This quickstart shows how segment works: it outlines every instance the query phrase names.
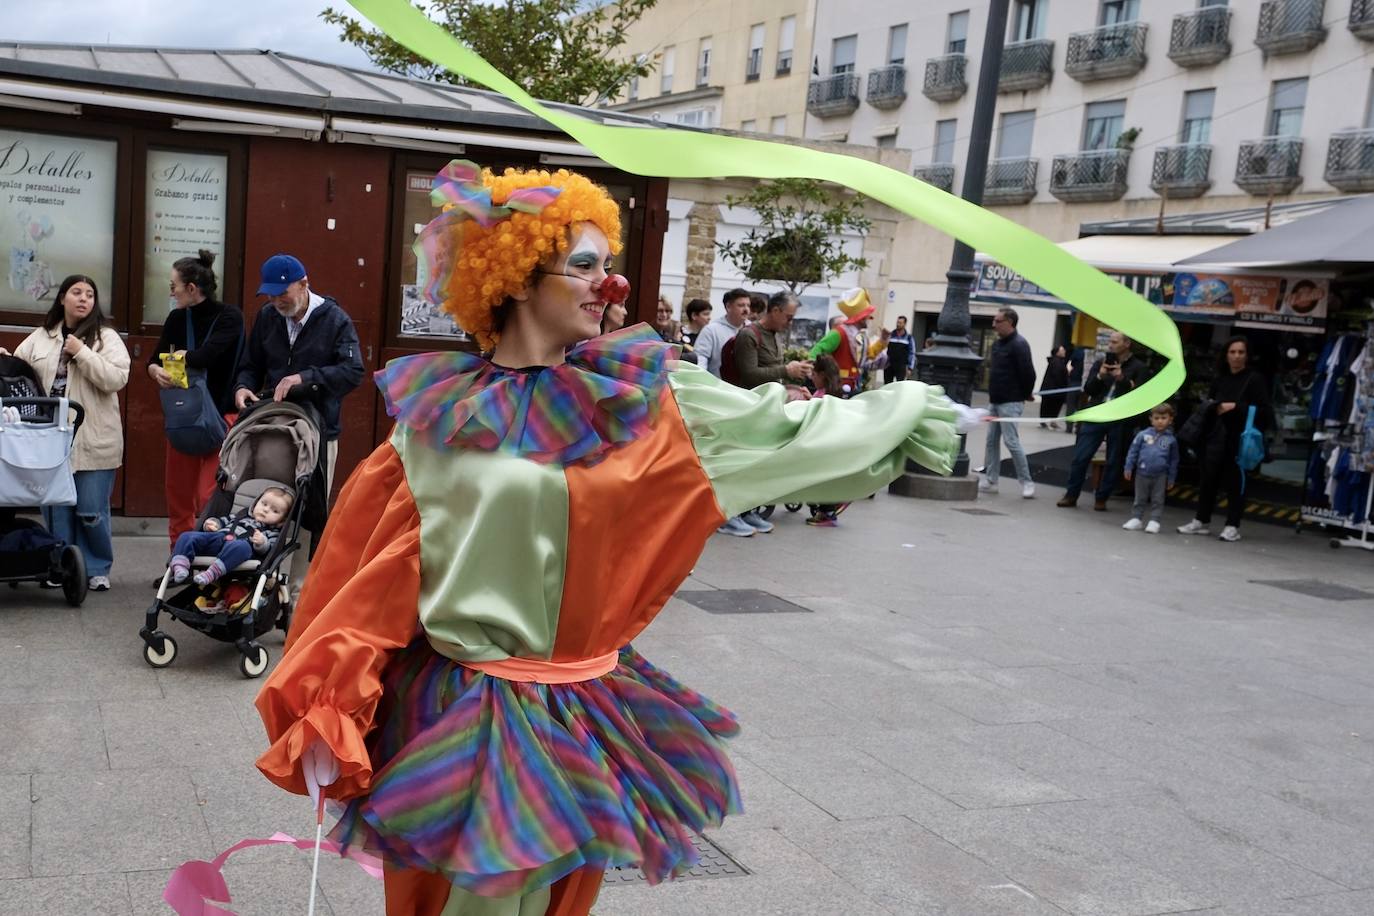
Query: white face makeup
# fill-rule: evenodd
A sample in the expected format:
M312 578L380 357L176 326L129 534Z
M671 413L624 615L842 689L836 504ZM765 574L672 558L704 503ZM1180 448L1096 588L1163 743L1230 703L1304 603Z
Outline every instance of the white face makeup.
M542 272L526 305L538 323L568 345L596 336L600 333L600 323L606 306L598 289L607 276L611 262L610 248L604 233L592 223L583 222L572 227L567 254L557 259Z

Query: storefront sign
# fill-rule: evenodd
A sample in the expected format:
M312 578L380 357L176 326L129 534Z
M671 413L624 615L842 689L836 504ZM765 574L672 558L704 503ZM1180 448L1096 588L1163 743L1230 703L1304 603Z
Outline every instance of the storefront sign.
M202 248L216 254L215 268L218 275L223 269L226 239L227 179L228 163L227 156L168 150L149 149L147 155L147 183L145 195L145 233L143 291L143 322L160 325L170 309L168 285L172 264L182 257L195 257Z
M114 141L0 130L0 251L7 255L7 282L0 286L0 308L42 313L51 306L60 282L70 274L90 275L102 292L102 308L109 314L113 258L117 146Z

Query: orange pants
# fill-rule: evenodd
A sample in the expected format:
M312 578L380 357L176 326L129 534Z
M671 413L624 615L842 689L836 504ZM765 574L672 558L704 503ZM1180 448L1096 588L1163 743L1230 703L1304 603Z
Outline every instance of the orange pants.
M394 869L387 867L384 874L386 916L439 916L449 897L451 885L443 876L436 873L413 870ZM604 874L601 869L583 868L552 884L550 902L544 916L587 916L598 895Z
M168 516L168 534L173 546L178 535L184 532L194 530L197 517L209 500L214 488L219 456L217 451L200 457L182 453L166 444L165 488Z

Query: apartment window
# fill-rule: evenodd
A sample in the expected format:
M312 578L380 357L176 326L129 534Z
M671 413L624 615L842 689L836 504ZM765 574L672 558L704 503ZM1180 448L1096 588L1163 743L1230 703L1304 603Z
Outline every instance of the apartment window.
M630 78L627 89L627 96L628 100L633 101L639 99L639 76L634 76Z
M715 112L713 108L698 108L675 113L672 117L674 123L686 126L708 128L714 126Z
M1184 97L1180 142L1187 144L1205 144L1210 142L1210 131L1215 95L1215 89L1188 91Z
M856 34L835 39L832 46L832 75L844 74L853 72L855 68L857 38Z
M1307 87L1307 78L1274 81L1273 86L1267 130L1269 136L1288 137L1297 137L1301 135L1302 119Z
M905 60L905 52L908 34L908 27L905 23L890 28L888 46L888 65L903 65Z
M751 26L749 48L746 66L746 81L753 81L760 78L765 37L765 25L761 23Z
M675 63L675 46L669 46L664 49L660 73L661 77L660 88L660 94L668 94L672 92L673 87Z
M948 19L946 49L946 54L965 53L966 49L969 24L969 11L961 11L950 14Z
M957 119L949 119L936 122L934 146L931 162L936 164L943 163L953 163L954 159Z
M696 82L696 87L705 87L709 83L712 46L711 38L707 37L700 40L697 65Z
M791 74L795 38L796 16L787 16L780 21L779 36L779 47L777 57L775 76L785 76Z
M1139 0L1102 0L1099 17L1099 25L1112 25L1120 23L1132 22L1138 19L1139 9Z
M774 135L783 136L787 135L787 115L775 116L771 119L770 126L770 133Z
M1013 10L1011 24L1012 32L1010 38L1011 42L1044 38L1047 0L1016 0Z
M997 146L997 158L1026 158L1030 156L1032 135L1035 116L1034 110L1004 112L1001 117Z
M1090 103L1086 106L1084 127L1081 150L1104 150L1113 148L1124 128L1124 120L1125 100Z
M756 132L757 128L756 121L752 119L741 121L740 131L745 132Z
M1370 90L1368 96L1366 111L1364 118L1364 127L1367 129L1374 128L1374 77L1372 77Z
M1222 7L1227 6L1228 0L1198 0L1198 4L1199 8L1204 8L1217 6Z
M896 145L897 134L894 133L876 138L876 146L880 149L894 149Z

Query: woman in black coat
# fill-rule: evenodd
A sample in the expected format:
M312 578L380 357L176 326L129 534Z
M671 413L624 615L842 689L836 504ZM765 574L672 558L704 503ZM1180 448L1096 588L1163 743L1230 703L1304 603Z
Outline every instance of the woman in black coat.
M1210 520L1220 491L1224 488L1228 502L1225 525L1219 536L1221 540L1232 542L1241 540L1238 529L1245 507L1244 484L1237 460L1242 432L1245 428L1250 407L1256 407L1255 427L1263 431L1271 423L1271 409L1267 383L1263 376L1249 367L1248 341L1244 336L1236 336L1228 341L1219 373L1210 390L1208 400L1213 403L1199 451L1201 458L1201 487L1198 510L1195 519L1177 529L1181 534L1210 535Z
M1041 380L1040 390L1055 390L1069 387L1069 357L1067 347L1060 345L1055 347L1047 359L1047 365ZM1065 404L1067 393L1048 395L1041 395L1040 415L1042 428L1048 424L1052 428L1058 428L1057 418Z

